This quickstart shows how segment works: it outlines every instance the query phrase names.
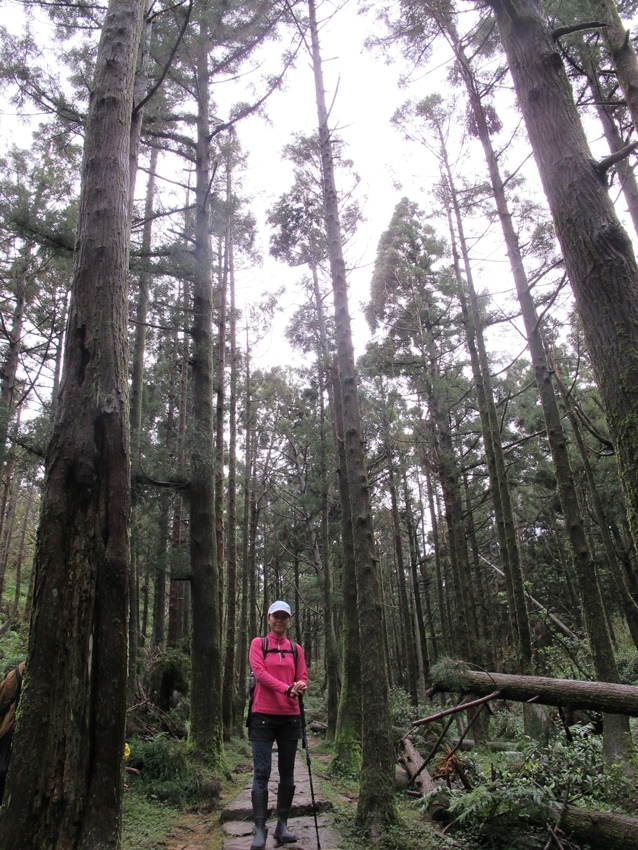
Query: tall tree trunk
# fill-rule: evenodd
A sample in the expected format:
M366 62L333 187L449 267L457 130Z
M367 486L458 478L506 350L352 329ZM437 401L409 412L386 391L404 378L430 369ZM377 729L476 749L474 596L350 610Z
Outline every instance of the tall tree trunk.
M237 508L236 499L237 477L237 391L238 373L236 331L236 317L234 263L234 225L232 211L228 225L229 232L228 249L228 277L230 301L229 320L229 353L230 359L229 420L227 503L227 575L226 642L223 685L223 703L224 733L227 739L243 725L234 712L238 689L243 689L243 680L235 675L237 652L237 605L238 601L237 586ZM242 623L241 618L238 626L241 631ZM245 602L242 596L242 607Z
M420 651L421 675L418 682L418 689L419 701L422 701L422 692L424 684L429 682L430 672L430 663L426 637L426 628L421 595L418 569L419 551L417 535L414 520L411 494L407 478L407 472L404 467L402 484L407 533L409 542L411 575L415 606L415 613L417 632L417 638ZM427 587L424 587L424 597L428 605L428 594ZM430 619L431 619L431 612L427 612Z
M579 61L582 65L593 100L593 104L598 116L611 153L619 152L626 146L615 119L610 103L611 97L603 91L600 75L601 70L596 61L594 52L581 36L576 40ZM635 233L638 234L638 182L632 165L628 158L623 158L615 166L618 175Z
M20 477L15 469L15 449L10 451L7 472L11 473L7 480L5 490L5 509L3 513L3 519L0 552L0 601L4 594L5 577L10 555L13 536L15 518L19 495L20 483Z
M238 683L234 711L236 729L239 724L243 733L243 719L246 702L249 639L257 634L250 621L251 615L250 577L248 560L249 550L250 509L252 486L252 408L250 362L250 349L247 331L246 348L245 409L244 428L245 438L243 496L243 513L241 531L241 586L240 595L241 601L239 631L237 645L237 671Z
M13 313L11 329L8 335L7 351L5 361L0 371L1 376L0 387L0 473L4 464L10 423L13 410L13 398L16 384L18 364L22 343L22 331L26 299L25 294L29 252L29 246L23 250L23 255L16 263L16 301Z
M612 439L616 447L620 473L626 496L629 524L635 547L638 541L638 271L630 239L620 224L606 189L604 177L594 164L573 98L571 87L551 33L544 18L539 0L488 0L496 14L502 42L508 58L517 95L553 218L583 326L606 413Z
M450 228L455 272L457 276L459 295L467 331L467 337L476 389L498 537L509 605L509 613L520 672L531 672L532 654L531 635L524 593L522 571L515 531L514 520L499 423L494 400L486 348L484 343L476 294L460 208L446 149L440 136L450 198L455 217L470 299L470 309L468 309L451 220L449 224Z
M335 310L337 349L346 452L346 469L352 515L358 595L360 639L366 650L361 659L361 675L363 712L362 765L356 821L374 837L388 824L396 820L394 797L394 750L391 732L388 679L382 642L383 624L377 560L375 551L369 490L362 440L361 417L349 311L338 204L321 62L314 0L308 0L310 28L322 167L322 177L330 264Z
M166 634L166 603L168 560L168 554L170 542L169 522L171 500L169 491L165 491L160 496L160 504L157 535L157 552L153 569L153 618L151 643L154 648L163 648Z
M638 273L630 240L618 221L600 175L594 167L562 62L537 0L515 0L505 3L489 0L494 8L517 94L550 207L583 324L617 452L634 540L638 540L638 305ZM502 188L496 192L496 159L492 152L488 164L530 346L553 459L580 588L597 678L617 682L618 673L597 582L578 509L560 417L545 358L535 310ZM605 754L608 761L617 761L633 749L628 726L611 731L620 721L615 720L606 725Z
M193 318L192 333L193 433L191 444L190 533L192 629L191 738L202 753L220 766L223 758L223 737L219 587L215 539L214 488L215 467L213 397L213 348L212 329L213 319L212 254L210 235L210 90L210 80L208 64L208 24L205 13L199 26L196 62L197 66L198 98L196 170L196 211L193 289Z
M329 543L329 490L331 485L327 467L327 458L328 450L326 428L326 413L322 383L322 379L326 373L324 369L320 369L319 381L320 421L320 432L321 446L319 466L319 478L322 483L321 500L321 514L322 566L321 581L326 674L327 684L327 726L325 735L326 741L333 743L336 732L341 681L341 662L334 625L334 602L332 596L332 567ZM320 365L323 358L319 358Z
M343 428L343 414L337 362L335 361L332 371L334 428L337 457L337 471L341 508L341 534L343 557L342 593L343 599L343 620L341 634L343 672L332 766L338 770L359 772L361 767L362 719L361 656L361 646L359 632L358 609L352 516L346 467L345 440Z
M589 0L589 4L596 20L606 24L601 29L602 38L608 51L635 128L638 130L638 59L631 40L629 31L624 28L614 0Z
M328 710L326 739L334 742L337 732L339 712L340 692L342 681L341 659L335 630L334 609L332 602L332 566L328 553L328 495L330 484L327 472L327 444L325 423L327 414L330 418L335 449L335 466L339 468L336 428L336 421L334 413L334 385L331 375L331 359L322 294L320 288L314 242L311 233L311 260L312 288L319 332L318 364L320 388L325 382L328 398L328 414L324 408L322 395L321 402L321 479L324 483L322 493L322 505L324 550L323 603L324 627L326 654L326 670L328 690Z
M424 429L431 434L437 474L441 485L448 535L449 559L453 580L452 584L454 601L455 637L461 656L466 660L480 661L474 655L477 651L478 635L473 585L471 579L467 548L467 538L460 484L460 470L454 447L450 414L446 407L437 357L437 352L433 341L432 328L423 326L419 309L415 310L419 324L421 356L430 417ZM452 593L446 593L448 606L452 599ZM419 301L415 292L415 307Z
M24 557L24 553L27 530L31 519L31 510L36 487L32 481L27 488L27 497L22 520L22 524L15 566L15 592L13 608L16 615L19 611L22 577L22 568Z
M86 132L78 222L77 246L63 378L51 442L47 453L46 476L35 564L35 591L23 695L12 747L22 756L12 760L0 822L0 845L18 850L55 847L59 850L117 850L121 839L122 765L126 710L128 579L128 541L130 496L127 370L127 285L129 250L129 139L135 64L145 5L139 0L110 0L99 44Z
M149 287L151 276L147 270L142 270L139 276L131 376L130 405L132 500L134 512L136 501L135 479L140 473L144 366ZM139 582L137 558L133 547L131 562L129 638L129 670L128 693L129 703L133 702L136 686L139 631L138 625L139 609ZM155 176L158 159L158 148L152 147L151 153L146 195L144 221L141 250L144 257L150 256L154 204ZM133 191L131 186L131 207L133 202ZM133 160L137 163L137 151Z
M436 510L432 478L430 470L429 462L426 458L423 463L425 474L427 495L435 562L437 597L441 630L441 640L444 654L450 655L455 648L452 641L451 630L451 620L447 600L449 596L448 589L443 579L442 548L440 544L438 514Z
M220 616L219 620L220 638L223 645L223 630L225 550L224 509L224 476L225 436L224 432L225 416L225 381L226 359L227 317L227 297L229 266L230 241L231 237L229 219L224 239L223 256L220 263L217 320L218 327L217 358L215 374L215 393L216 401L215 424L215 525L217 566L219 577L219 604ZM232 200L230 155L227 159L226 192L226 202L229 210Z
M181 605L183 597L181 585L185 578L183 572L176 568L184 538L182 526L184 510L184 499L178 493L173 502L173 513L169 548L172 555L169 560L170 571L167 645L173 648L184 635L182 630L183 624ZM188 418L189 383L191 354L190 349L189 319L190 311L190 287L185 279L182 283L182 308L183 322L180 378L178 382L179 388L179 411L177 435L176 465L177 471L186 470L187 463L186 452L186 425ZM177 324L175 328L174 349L178 349ZM171 432L170 427L167 434L167 443Z
M590 464L586 445L581 433L580 425L574 411L571 397L559 374L556 364L552 362L552 371L564 403L584 469L589 492L607 560L608 565L621 599L622 606L632 639L638 650L638 605L633 598L625 581L621 567L618 562L605 511L595 480L593 470Z
M396 563L397 582L399 605L399 617L395 624L401 629L401 653L400 668L406 670L408 690L413 705L418 705L416 644L413 629L413 618L409 607L403 548L402 530L399 515L397 485L394 458L389 436L386 432L381 435L384 442L388 468L388 488L390 493L394 548Z

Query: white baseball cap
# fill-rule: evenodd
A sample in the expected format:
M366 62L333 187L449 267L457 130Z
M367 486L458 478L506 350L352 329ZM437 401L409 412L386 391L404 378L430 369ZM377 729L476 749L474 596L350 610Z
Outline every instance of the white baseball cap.
M271 604L268 610L268 616L276 612L284 612L290 616L291 616L291 608L286 602L281 600L277 600Z

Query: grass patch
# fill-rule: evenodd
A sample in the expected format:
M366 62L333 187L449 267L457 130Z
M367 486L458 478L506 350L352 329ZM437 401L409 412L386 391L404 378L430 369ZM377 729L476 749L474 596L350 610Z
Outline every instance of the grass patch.
M182 814L180 810L157 802L148 798L137 790L128 788L124 793L123 806L123 831L122 850L158 850L166 846L166 837L175 822Z
M224 839L223 827L217 814L226 799L231 798L243 788L252 769L250 747L247 740L235 739L225 745L226 771L222 777L214 775L189 751L186 742L169 740L162 736L158 736L150 742L131 742L131 767L137 754L141 775L127 774L123 806L123 833L122 850L163 850L176 846L185 846L194 834L204 841L205 850L220 850Z
M414 803L397 798L399 817L398 823L385 829L374 846L376 850L440 850L450 847L450 842L426 822ZM343 839L339 850L370 850L370 841L363 830L355 825L356 806L341 805L336 810L334 817L335 827Z

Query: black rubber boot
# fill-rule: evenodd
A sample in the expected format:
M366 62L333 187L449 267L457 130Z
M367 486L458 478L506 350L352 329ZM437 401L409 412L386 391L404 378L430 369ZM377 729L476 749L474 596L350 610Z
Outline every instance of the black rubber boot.
M275 839L282 844L297 842L297 836L288 830L287 822L290 812L295 790L295 786L283 786L278 784L277 807L277 823L274 834Z
M253 816L255 827L255 831L250 850L265 850L268 832L268 830L265 825L268 813L268 789L252 790L252 796Z

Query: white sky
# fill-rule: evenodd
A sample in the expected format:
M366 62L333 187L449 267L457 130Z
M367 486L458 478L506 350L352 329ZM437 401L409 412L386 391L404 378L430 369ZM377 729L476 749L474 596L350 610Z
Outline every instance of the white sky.
M357 353L361 354L369 332L358 305L369 298L369 285L379 238L388 225L396 204L406 193L416 201L417 187L430 185L439 175L428 163L427 151L420 153L417 162L390 124L390 119L399 105L410 97L410 92L398 90L399 67L385 65L381 58L364 49L364 42L372 26L372 19L357 14L356 0L348 0L321 28L320 35L327 105L331 109L330 125L347 144L344 155L354 161L354 171L362 178L357 191L365 218L347 252L348 265L357 266L349 274L351 315ZM248 169L244 181L246 191L255 193L254 212L266 209L291 186L291 167L281 159L281 150L294 133L310 134L316 131L317 121L313 73L309 58L306 52L300 57L294 70L290 72L284 90L272 95L266 110L272 123L266 126L259 118L250 118L237 132L249 154ZM285 277L290 304L295 305L300 300L293 283L302 275L302 269L287 271L278 263L268 259L256 276L267 289ZM274 355L269 345L281 352L281 336L276 332L273 340L264 342L262 352L267 361ZM326 19L338 4L325 0L318 9L318 20ZM268 258L268 233L262 229L262 254Z
M339 5L337 0L323 0L317 12L321 29L320 33L326 100L331 110L331 126L348 145L343 155L351 158L361 179L359 190L366 219L347 251L347 262L355 267L349 274L351 314L356 354L361 354L370 335L359 305L369 299L369 288L379 237L388 226L396 204L406 194L427 214L432 208L431 187L440 178L437 160L424 148L406 142L389 121L397 108L410 99L420 99L431 93L450 94L446 76L452 58L442 39L427 68L419 69L409 86L401 88L398 81L406 66L401 61L388 65L378 53L364 49L364 43L375 27L373 15L358 15L356 0ZM291 185L290 166L281 160L281 150L295 132L310 134L316 130L317 121L312 70L308 56L304 54L288 77L284 91L272 95L266 107L271 123L267 126L258 118L247 119L237 131L249 158L244 183L245 191L254 195L253 212L262 214ZM500 246L501 238L499 233L476 245L475 284L490 291L504 304L513 288L506 259ZM289 270L268 257L268 232L264 227L261 232L264 267L239 278L238 289L247 297L261 289L271 289L286 281L288 305L296 306L300 297L295 284L303 270ZM291 362L282 335L283 319L255 351L265 365ZM491 335L497 348L519 353L525 344L515 329L500 327ZM466 170L468 177L487 177L482 153L477 144ZM532 159L525 170L538 185ZM516 124L519 119L510 108L508 125ZM499 103L501 118L508 109ZM496 144L505 143L506 131Z

